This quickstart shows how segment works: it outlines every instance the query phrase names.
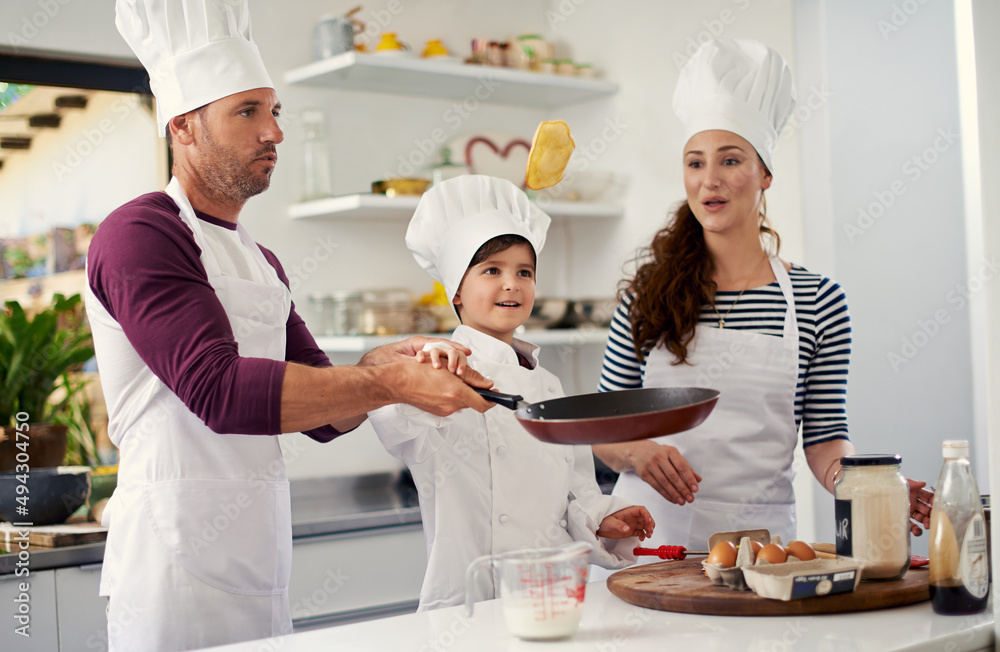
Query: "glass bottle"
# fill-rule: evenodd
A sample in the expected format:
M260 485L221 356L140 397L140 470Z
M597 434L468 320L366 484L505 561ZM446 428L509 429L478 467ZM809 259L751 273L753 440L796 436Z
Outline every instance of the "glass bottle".
M967 440L948 440L942 444L943 466L936 486L931 518L929 582L933 610L939 614L973 614L984 610L987 603L989 584L985 521L977 483L968 459L969 447Z
M318 109L309 109L302 112L302 120L305 133L304 152L303 187L303 201L328 197L332 195L332 180L328 146L325 139L324 128L325 117L322 111Z
M836 523L836 549L838 556L854 558L861 566L862 580L894 580L903 577L910 566L909 487L900 471L901 457L897 455L853 455L841 458L842 472L834 487Z

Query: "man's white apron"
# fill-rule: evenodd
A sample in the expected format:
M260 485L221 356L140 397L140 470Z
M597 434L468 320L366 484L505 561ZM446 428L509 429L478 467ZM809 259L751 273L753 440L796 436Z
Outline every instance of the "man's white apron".
M121 461L119 484L105 512L104 525L110 525L100 594L110 596L108 632L111 651L185 650L290 633L291 624L287 593L291 562L291 524L289 487L277 436L215 434L151 373L145 386L132 387L119 421L132 425L119 434ZM175 178L165 190L180 207L180 216L194 234L208 278L226 311L242 357L285 359L285 327L290 308L290 293L241 225L237 228L241 239L270 273L266 284L221 275L220 266L204 236L201 224Z

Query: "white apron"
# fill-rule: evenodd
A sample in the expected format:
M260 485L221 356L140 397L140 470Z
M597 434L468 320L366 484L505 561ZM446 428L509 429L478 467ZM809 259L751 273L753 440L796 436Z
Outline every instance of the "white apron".
M289 487L277 436L215 434L150 372L149 379L130 391L121 402L120 422L131 424L120 436L121 469L118 486L103 516L110 528L102 576L101 595L110 595L108 631L110 650L174 651L204 647L291 633L287 588L291 564L291 524ZM242 356L283 360L285 355L285 327L290 308L290 294L244 229L238 225L239 237L271 274L266 285L223 275L191 206L175 178L165 190L180 207L180 216L194 234L208 278L228 316Z
M698 325L688 359L691 364L670 365L673 355L660 345L647 356L643 387L694 386L716 388L722 393L716 406L704 423L693 430L653 440L676 447L702 479L694 502L679 506L667 501L634 473L622 473L612 494L647 507L656 522L653 545L683 545L689 549L704 550L711 533L763 527L787 542L794 537L796 526L791 464L798 438L794 410L799 369L798 348L799 338L793 291L786 269L778 258L770 258L771 266L788 306L781 338L758 333ZM640 563L659 561L656 557L640 557Z

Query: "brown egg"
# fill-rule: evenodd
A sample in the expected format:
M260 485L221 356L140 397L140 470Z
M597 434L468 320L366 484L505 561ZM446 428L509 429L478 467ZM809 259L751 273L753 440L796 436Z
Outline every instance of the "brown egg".
M804 561L814 560L816 556L814 549L807 543L794 540L789 542L785 549L787 555L796 557L798 559Z
M765 545L758 541L751 541L751 546L753 553L753 557L755 560L757 556L762 548Z
M787 556L785 550L776 544L767 544L761 548L757 555L757 562L763 560L773 564L785 563Z
M710 552L706 561L708 563L716 563L720 564L725 568L732 568L736 564L737 552L736 545L729 541L721 541L714 546Z

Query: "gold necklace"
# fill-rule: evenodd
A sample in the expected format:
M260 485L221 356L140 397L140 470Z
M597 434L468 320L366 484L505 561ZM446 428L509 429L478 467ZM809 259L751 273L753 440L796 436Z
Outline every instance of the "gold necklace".
M743 294L749 287L752 280L752 275L761 264L767 258L766 254L751 272L751 277L748 281L746 286L740 292L734 301L724 315L720 314L715 304L714 297L711 301L712 306L719 320L719 328L724 329L725 320Z

